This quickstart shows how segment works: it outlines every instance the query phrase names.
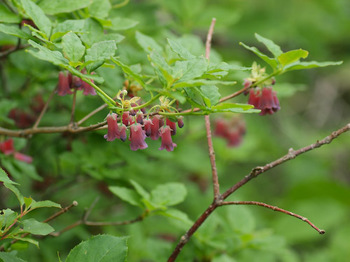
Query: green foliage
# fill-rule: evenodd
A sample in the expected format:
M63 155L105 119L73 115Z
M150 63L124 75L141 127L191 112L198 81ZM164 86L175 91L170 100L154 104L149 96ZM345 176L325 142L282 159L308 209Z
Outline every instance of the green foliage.
M99 235L93 237L90 239L81 243L71 250L65 262L76 262L83 261L92 262L99 261L104 262L111 261L122 262L126 261L127 253L127 238L123 237L117 237L109 235Z

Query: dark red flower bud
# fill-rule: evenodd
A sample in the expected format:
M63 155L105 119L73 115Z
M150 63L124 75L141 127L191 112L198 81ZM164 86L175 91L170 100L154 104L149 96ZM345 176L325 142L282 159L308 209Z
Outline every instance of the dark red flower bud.
M184 124L183 120L183 116L181 116L178 118L178 122L176 123L178 123L178 127L181 128L183 128Z
M171 131L171 135L175 135L176 133L176 124L177 123L173 122L167 118L166 121L166 125L170 127Z
M124 124L121 124L120 126L119 124L120 138L124 143L126 141L127 137L126 132L127 128Z
M150 136L152 140L157 140L159 137L159 135L160 121L161 117L157 115L152 118L151 133L151 135Z
M171 133L171 128L168 126L164 126L160 128L161 142L161 147L158 149L161 150L166 149L169 153L169 151L173 151L175 146L177 146L176 144L172 142Z
M57 93L59 96L63 96L68 94L72 94L71 89L70 91L70 86L69 75L68 75L63 72L59 72L59 79L57 89Z
M143 117L144 117L142 112L140 111L138 111L136 115L136 122L142 125L143 125Z
M28 163L32 163L33 160L32 157L29 156L18 152L15 152L14 154L14 158L20 161Z
M107 119L108 131L106 135L103 137L108 141L112 141L116 139L117 137L119 140L120 136L120 132L117 120L117 114L113 113L112 114L108 114Z
M271 114L272 114L278 111L280 108L279 102L275 91L273 91L271 87L267 87L262 89L262 93L260 101L259 107L261 110L260 115Z
M144 127L145 133L147 137L151 136L152 130L152 120L150 119L145 119L144 122Z
M130 146L131 150L135 151L139 149L144 149L148 147L148 146L145 141L146 136L144 131L139 123L137 123L130 126L130 142L131 140Z
M72 76L72 88L78 88L76 89L81 90L82 88L82 82L83 82L80 78L76 76Z
M14 143L13 139L8 139L6 140L1 143L0 144L0 151L6 155L8 155L13 154L15 150L14 147Z

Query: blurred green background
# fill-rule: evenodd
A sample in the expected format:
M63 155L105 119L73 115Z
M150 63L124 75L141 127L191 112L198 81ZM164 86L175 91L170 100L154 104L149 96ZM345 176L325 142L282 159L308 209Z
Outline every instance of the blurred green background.
M240 147L229 149L221 138L213 138L222 192L250 172L253 167L266 164L287 153L289 148L297 149L312 143L349 122L350 102L350 2L346 0L296 0L284 1L264 0L190 0L155 0L141 1L131 0L124 8L111 10L112 16L120 16L140 21L137 26L124 32L126 39L118 46L118 55L130 64L144 62L148 59L135 42L135 29L153 37L164 45L168 36L190 38L194 52L205 52L203 44L212 16L217 19L212 46L212 59L250 66L254 60L264 66L263 62L240 46L239 41L263 49L253 36L258 33L280 45L283 51L300 48L310 51L309 60L326 61L345 61L341 66L289 73L277 79L276 86L282 110L271 116L245 115L247 132ZM183 250L178 261L248 262L261 261L345 261L350 255L350 135L345 134L331 144L301 156L262 175L235 193L229 200L250 200L266 202L305 216L327 232L321 236L305 223L295 218L260 207L248 206L226 206L214 213ZM202 117L187 117L184 127L174 139L178 146L173 153L158 151L158 141L149 141L149 149L139 152L130 151L128 145L120 143L106 143L101 139L105 131L75 135L35 135L28 143L39 173L45 178L44 182L21 181L23 193L31 194L36 199L49 199L65 205L77 200L80 205L52 223L57 231L79 219L85 209L100 195L100 199L91 215L91 220L127 220L140 214L140 210L125 204L106 190L107 185L119 185L131 178L150 190L158 184L169 182L184 182L188 191L187 199L179 207L194 221L210 203L212 196L210 168ZM57 261L57 250L63 259L71 248L92 234L107 233L118 235L129 235L129 261L165 261L181 236L190 226L167 218L153 216L142 222L125 227L77 227L56 238L48 238L40 242L41 250L31 247L18 253L23 257L31 257L33 261ZM41 65L33 57L23 58L26 54L19 52L10 56L11 67L8 72L15 87L21 84L20 70L23 79L28 76L29 67L23 66L23 60L37 65L30 73L33 85L47 98L57 79L45 62ZM64 124L69 118L68 109L70 102L57 97L55 110L51 110L43 120L43 125ZM119 71L101 69L99 73L107 79L105 87L106 91L121 88L123 80ZM101 102L88 97L78 101L77 115L83 117ZM223 91L228 94L240 89L247 73L237 73L229 76L238 81L237 85ZM94 123L106 117L107 109L88 121ZM19 105L24 108L29 105L27 100ZM48 217L49 211L35 216ZM246 96L237 100L245 103ZM34 91L26 91L30 96Z

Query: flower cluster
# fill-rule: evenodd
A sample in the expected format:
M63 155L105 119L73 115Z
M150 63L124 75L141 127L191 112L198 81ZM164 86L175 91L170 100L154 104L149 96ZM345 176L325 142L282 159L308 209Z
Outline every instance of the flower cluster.
M96 95L96 92L94 88L89 84L84 81L78 77L73 75L69 72L64 72L60 71L59 74L57 90L57 94L60 96L64 96L68 94L73 94L72 89L83 90L83 95ZM86 70L81 72L86 73Z
M177 145L172 141L172 136L176 134L176 123L168 119L167 118L165 124L162 116L156 115L150 118L144 116L143 112L140 109L136 114L131 110L129 111L125 111L119 118L120 123L118 123L118 115L115 113L108 114L107 119L108 130L106 135L103 137L108 141L119 139L126 142L127 136L127 129L129 129L129 137L131 150L135 151L139 149L144 149L148 147L147 143L145 142L146 136L154 140L161 138L161 145L159 150L173 151ZM180 117L177 122L181 129L184 125L182 117Z
M14 143L13 139L8 139L0 143L0 151L5 155L13 155L15 159L28 163L31 163L32 161L32 157L29 156L16 151L14 147Z
M236 147L240 145L243 139L243 137L246 132L245 122L241 118L237 117L236 117L229 120L222 118L217 119L215 122L215 126L214 135L220 137L224 138L227 142L228 147Z

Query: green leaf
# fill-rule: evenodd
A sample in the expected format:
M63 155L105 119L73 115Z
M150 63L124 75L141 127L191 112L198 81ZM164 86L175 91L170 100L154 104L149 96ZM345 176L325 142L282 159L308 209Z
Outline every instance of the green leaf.
M105 18L108 16L109 12L111 9L111 4L109 0L93 0L93 2L89 7L89 12L91 16L98 18Z
M46 61L48 61L56 65L61 66L65 68L68 64L68 60L64 58L61 52L57 51L53 51L43 46L42 46L31 40L28 40L29 44L38 49L40 50L37 52L31 51L33 50L28 50L28 52L39 59Z
M213 112L223 112L242 113L258 113L261 111L257 109L253 109L254 107L253 105L236 103L223 103L212 107Z
M111 21L112 22L111 29L117 31L122 30L126 30L134 27L140 22L131 19L119 17L115 17L117 18L112 18Z
M240 45L241 45L245 48L253 52L254 53L268 64L274 69L277 67L277 61L274 59L269 57L261 52L255 47L250 47L241 42L240 41Z
M134 180L130 180L130 182L133 186L139 195L143 198L147 200L150 200L150 194L139 184L135 181Z
M120 67L121 67L122 71L127 75L132 77L133 78L140 84L144 87L146 86L146 85L141 77L139 73L133 71L132 68L127 65L126 65L119 60L113 57L112 56L111 60Z
M24 39L30 39L31 37L31 36L20 29L17 27L19 26L11 25L0 24L0 32L2 32L6 34L18 37Z
M175 219L179 220L190 226L193 225L193 221L192 221L189 219L187 214L177 209L173 208L166 209L168 210L158 212L158 214L169 217Z
M272 54L276 57L281 56L279 55L283 54L282 50L281 50L280 46L277 45L272 41L259 35L260 34L255 33L255 36L259 42L263 43Z
M14 164L19 171L19 172L21 175L22 176L27 176L33 179L38 181L42 181L43 179L44 178L40 177L36 170L35 166L32 165L25 162L19 161L15 161Z
M192 80L181 82L176 82L173 86L173 88L177 88L194 87L205 85L220 85L218 84L225 85L232 85L236 84L236 81L227 81L213 80L199 79L195 79L197 80Z
M206 106L211 107L212 105L216 105L219 101L221 97L221 95L219 92L219 88L213 85L205 85L200 87L200 90L203 95L204 103L205 101Z
M3 182L7 184L19 185L19 184L9 179L8 175L6 173L1 167L0 169L0 182Z
M161 53L163 52L163 48L152 38L137 31L135 36L136 36L137 43L148 53L154 50L159 53Z
M319 62L315 61L311 61L309 62L298 62L291 64L287 65L284 69L284 71L300 70L304 69L308 69L322 67L331 66L340 65L344 62L343 61L339 61L335 62L331 61Z
M0 230L5 229L6 229L11 225L13 224L16 219L18 215L17 213L10 209L4 209L6 210L2 210L2 214L0 216Z
M26 261L20 258L16 257L17 256L13 253L5 252L0 252L0 260L2 260L4 262L26 262Z
M182 82L191 80L197 78L201 77L207 70L208 68L208 61L203 57L200 57L185 61L177 61L173 69L173 76L175 79L179 79L178 82Z
M174 40L168 39L168 43L169 43L171 49L176 53L183 59L187 59L187 60L195 58L195 56L190 53L178 40Z
M21 20L19 16L13 13L4 5L0 5L0 22L7 23L19 23Z
M91 238L91 239L82 242L71 250L65 262L111 262L109 261L118 262L125 262L127 257L127 250L128 250L126 237L117 237L109 235L99 235Z
M177 183L173 182L175 183L170 183L159 185L154 189L151 192L151 202L159 206L171 206L183 202L187 194L187 191L184 185L180 183Z
M302 58L304 58L304 59L308 56L308 52L304 50L300 49L296 50L292 50L282 54L279 56L278 57L279 62L281 63L283 67L289 64L294 63L298 61Z
M127 202L132 205L136 206L143 207L143 204L142 204L140 195L133 190L127 188L115 186L110 186L109 189L111 192L123 200Z
M75 33L71 32L69 32L62 37L62 45L63 51L65 55L70 61L75 62L79 62L83 56L85 52L85 47L82 43L80 39Z
M29 197L30 198L24 197L25 209L28 210L33 200L33 199Z
M24 204L24 199L22 195L16 187L9 183L4 182L4 186L13 192L16 196L21 206L25 205Z
M86 19L84 24L83 33L79 34L79 35L81 39L86 45L91 46L95 43L104 40L102 39L105 35L104 32L104 30L101 24L94 19L90 18L88 19Z
M11 238L15 239L19 241L27 242L33 244L39 248L39 242L33 239L19 236L12 236Z
M72 13L73 11L87 7L91 4L92 0L73 0L75 1L69 0L46 0L44 1L40 1L39 5L45 12L46 13L50 15L53 15L61 13Z
M30 234L39 235L47 235L53 232L54 230L54 228L49 225L50 224L40 222L32 218L24 220L22 220L21 223L23 226L23 232L32 233Z
M50 19L46 16L43 10L31 0L21 0L22 6L29 18L31 18L35 24L47 37L47 38L50 36L52 27Z
M110 59L115 53L116 48L117 50L116 44L114 40L110 40L106 41L102 41L94 44L88 49L86 51L85 61L102 61L100 60Z
M38 209L36 208L50 207L61 208L61 205L57 203L53 202L49 200L39 201L38 202L34 200L33 199L31 206L30 205L31 209L31 210Z

